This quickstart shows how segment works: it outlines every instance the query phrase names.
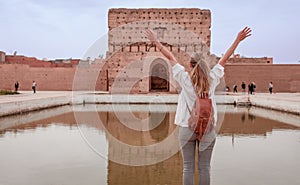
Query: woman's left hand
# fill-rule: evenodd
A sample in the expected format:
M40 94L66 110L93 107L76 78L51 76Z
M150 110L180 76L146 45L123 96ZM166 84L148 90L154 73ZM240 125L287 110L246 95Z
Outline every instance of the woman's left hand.
M238 33L237 38L238 41L241 41L250 36L251 36L251 31L252 31L249 27L245 27L243 30Z

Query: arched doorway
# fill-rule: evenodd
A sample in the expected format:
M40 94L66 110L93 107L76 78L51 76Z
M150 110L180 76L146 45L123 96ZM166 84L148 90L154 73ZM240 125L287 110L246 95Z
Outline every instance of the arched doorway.
M166 62L161 59L157 60L159 61L155 61L151 64L150 71L150 91L163 92L168 92L169 90L169 80L168 67L166 63Z

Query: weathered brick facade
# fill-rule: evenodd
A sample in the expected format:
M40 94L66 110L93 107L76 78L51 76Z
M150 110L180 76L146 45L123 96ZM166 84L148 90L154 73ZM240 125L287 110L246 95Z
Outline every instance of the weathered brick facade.
M162 91L176 93L176 84L173 80L171 75L171 67L162 55L154 45L148 41L144 34L144 30L151 29L157 33L157 36L166 48L170 49L182 65L187 66L187 62L191 53L201 49L209 52L210 41L211 31L210 33L211 21L210 10L190 9L110 9L108 15L108 23L109 33L108 37L109 51L107 52L109 69L109 90L112 92L121 92L144 93Z

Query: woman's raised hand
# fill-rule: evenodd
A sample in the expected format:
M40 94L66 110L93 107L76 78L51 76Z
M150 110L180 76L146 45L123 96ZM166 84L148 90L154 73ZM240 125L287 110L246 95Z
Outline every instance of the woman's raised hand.
M241 41L250 36L251 36L251 31L252 31L249 27L245 27L244 29L239 32L236 38L233 43L228 49L222 57L220 58L219 63L221 65L224 67L226 63L230 57L234 52L237 47Z
M161 53L171 62L171 65L173 65L177 64L177 60L170 50L166 47L163 46L157 38L157 37L154 31L150 29L144 32L144 34L151 42L155 44L156 48L158 48Z
M245 27L243 30L238 33L237 38L238 41L241 41L250 36L251 36L251 34L252 30L248 27Z
M146 30L144 33L145 36L152 42L158 41L157 38L157 37L153 30Z

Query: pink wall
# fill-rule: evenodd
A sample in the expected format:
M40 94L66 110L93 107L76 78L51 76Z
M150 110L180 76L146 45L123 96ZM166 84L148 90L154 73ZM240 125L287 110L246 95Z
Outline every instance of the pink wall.
M81 68L78 71L76 67L29 67L28 65L20 64L0 64L0 89L5 90L14 90L14 84L17 80L19 82L20 86L19 90L31 90L31 86L34 79L37 83L37 91L41 90L52 91L60 91L72 90L74 77L76 70L78 75L75 79L77 80L76 87L77 90L94 90L96 87L96 90L106 90L105 80L99 77L99 73L98 69L93 66L86 68ZM96 83L90 83L94 81ZM104 77L106 75L101 75Z
M5 90L14 90L14 82L19 80L20 86L19 90L31 90L31 86L33 79L38 83L37 91L42 90L56 91L63 90L72 90L75 84L74 90L107 90L107 78L111 69L108 68L108 63L104 63L100 64L88 65L78 69L75 67L32 67L22 64L0 64L0 89ZM225 78L226 84L232 89L233 84L237 84L240 92L240 85L243 80L247 84L253 81L257 84L256 92L268 92L268 85L271 80L274 85L274 92L300 92L300 65L294 65L278 64L274 65L234 64L228 64L225 68ZM74 78L75 72L76 74L76 78Z
M231 64L233 65L228 64L225 68L225 79L226 83L232 91L232 86L237 83L240 92L242 80L247 84L253 81L256 83L257 89L256 87L257 92L268 92L268 85L271 80L274 86L274 92L300 92L300 65L295 64L295 65L282 64L266 65L260 65L248 64L250 65L242 64Z

